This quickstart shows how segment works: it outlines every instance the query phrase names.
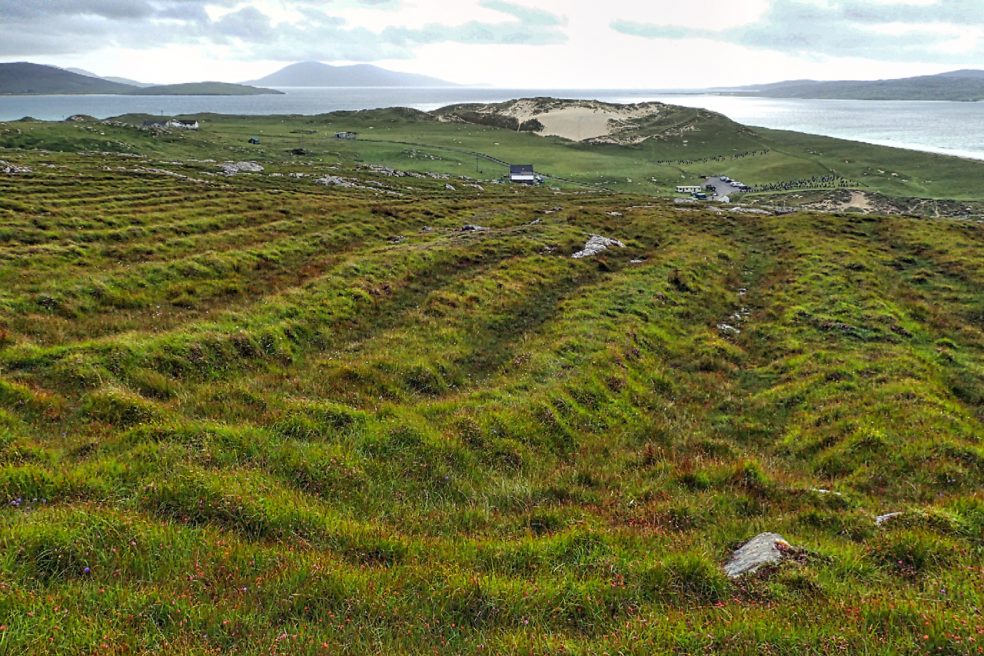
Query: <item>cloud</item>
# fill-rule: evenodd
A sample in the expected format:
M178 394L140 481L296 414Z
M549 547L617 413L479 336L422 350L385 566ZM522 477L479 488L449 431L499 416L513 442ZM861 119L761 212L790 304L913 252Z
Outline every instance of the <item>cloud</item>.
M781 51L788 54L810 57L858 57L883 61L964 62L984 55L984 19L979 0L942 0L933 3L877 2L870 0L774 0L768 10L755 22L718 30L690 28L667 24L621 20L611 23L612 29L622 34L653 39L686 39L703 38L742 46Z
M546 27L559 27L567 24L565 18L549 12L524 5L515 4L504 0L484 0L479 4L485 8L512 16L527 26Z
M566 19L549 12L502 0L482 0L478 6L500 14L503 18L460 22L436 22L410 28L392 26L373 29L349 23L345 18L349 10L392 13L404 7L402 0L336 0L332 2L297 0L286 4L299 20L276 19L265 11L263 0L151 0L0 0L0 56L20 55L79 54L105 47L132 48L157 48L172 45L226 46L241 59L257 58L285 61L304 59L369 61L384 59L409 59L420 46L445 43L485 45L539 45L563 43L567 38L562 28Z

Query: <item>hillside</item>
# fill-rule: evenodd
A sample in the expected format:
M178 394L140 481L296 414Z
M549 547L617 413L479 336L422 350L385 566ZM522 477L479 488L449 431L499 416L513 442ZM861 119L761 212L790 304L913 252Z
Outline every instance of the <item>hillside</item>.
M127 78L111 76L101 76L88 70L70 67L65 69L67 71L87 76L136 87L149 87L154 85L150 83L142 82Z
M73 71L47 66L25 63L0 64L0 94L68 94L72 95L91 94L162 95L260 95L283 94L279 91L245 85L217 82L206 82L163 85L145 85L137 83L121 83L101 78L81 69Z
M630 146L568 141L399 109L309 117L203 117L199 132L151 132L116 121L0 124L0 649L10 654L424 654L974 654L980 639L984 550L984 222L832 213L757 214L624 192L652 172L680 181L681 153L697 155L702 134L730 134L734 126L711 117L685 133ZM958 178L964 162L749 130L735 136L772 147L767 154L733 158L732 142L718 142L720 159L691 165L789 176L771 165L831 167L855 155L915 175ZM494 184L503 167L474 154L483 150L579 178L533 188ZM766 532L773 564L734 579L725 572L738 546ZM612 239L609 250L578 258L593 234ZM343 128L361 133L355 142L333 138ZM618 194L597 181L617 176Z
M0 94L113 94L126 93L133 90L131 86L83 75L54 67L21 62L16 63L0 63Z
M974 70L960 70L936 75L872 81L824 81L800 80L738 88L730 91L742 95L782 98L827 99L975 101L984 100L984 71Z
M432 77L392 71L371 65L332 66L318 62L303 62L290 65L268 76L246 83L264 86L277 87L446 87L455 85L449 82Z
M193 158L212 159L219 151L244 160L259 157L277 161L296 158L295 149L304 151L304 162L322 164L367 162L413 172L496 177L506 174L509 163L533 163L537 171L565 189L589 189L671 197L677 184L702 184L704 175L727 175L754 187L743 202L765 205L800 205L858 211L939 216L973 216L984 199L979 181L984 175L984 162L789 132L745 127L717 113L668 105L653 105L637 117L613 122L614 134L580 141L518 130L517 120L503 112L508 103L474 115L474 109L446 108L429 113L405 108L335 113L309 117L234 117L205 114L180 117L201 120L206 127L192 135L167 133L155 137L137 129L155 116L126 116L103 122L51 122L23 121L0 126L0 147L77 152L90 150L159 156L172 159ZM523 98L514 107L536 107L551 112L584 111L584 102ZM639 109L597 106L591 112L638 113ZM339 130L360 133L355 142L335 139ZM844 190L857 190L856 202L841 200ZM261 136L259 146L247 143L253 136Z
M698 133L712 126L730 128L737 134L750 134L749 130L720 114L705 110L682 107L656 102L626 105L620 105L595 101L571 100L548 98L529 98L500 103L454 105L432 112L441 121L470 123L533 133L543 136L556 136L567 140L595 144L636 145L652 140L674 139Z
M194 95L211 96L275 95L280 95L284 93L276 90L251 86L218 82L201 82L166 85L157 85L129 91L128 95L161 95L190 96Z

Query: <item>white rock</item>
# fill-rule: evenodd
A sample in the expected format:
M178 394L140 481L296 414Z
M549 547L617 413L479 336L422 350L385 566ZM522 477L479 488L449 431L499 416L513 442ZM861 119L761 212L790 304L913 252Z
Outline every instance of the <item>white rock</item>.
M345 188L353 188L357 186L354 182L338 176L327 175L314 181L317 184L327 186L337 186Z
M903 515L903 512L894 512L881 515L876 517L875 520L876 525L880 526L894 519Z
M723 323L717 325L718 331L725 335L733 336L737 337L741 334L741 330L729 324Z
M818 494L823 495L833 495L839 497L843 496L842 493L829 490L825 488L812 488L811 491Z
M256 162L248 161L241 162L226 162L219 165L225 174L230 175L235 175L239 173L259 173L265 170L263 166Z
M614 247L625 248L625 244L620 241L593 234L586 243L585 248L571 256L575 259L581 259L597 255Z
M13 175L24 174L30 174L34 172L30 167L24 167L11 164L5 161L0 160L0 173Z
M762 533L743 545L734 552L731 559L724 567L725 572L731 579L736 579L746 574L754 572L765 566L779 563L786 557L791 549L790 544L780 535L773 533Z

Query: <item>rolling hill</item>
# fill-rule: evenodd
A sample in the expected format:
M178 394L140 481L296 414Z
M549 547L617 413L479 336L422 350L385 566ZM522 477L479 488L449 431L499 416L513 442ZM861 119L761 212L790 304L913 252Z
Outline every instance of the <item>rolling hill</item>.
M881 100L924 100L977 101L984 100L984 70L960 70L936 75L872 81L826 81L798 80L736 88L725 92L740 95L780 98Z
M467 655L690 654L810 656L978 653L984 604L984 223L977 217L930 219L840 211L775 213L731 206L673 202L660 190L707 169L762 182L831 174L859 179L852 189L982 195L981 163L739 126L723 118L656 106L609 128L651 138L623 144L530 133L451 109L432 114L403 109L271 117L203 115L200 131L143 131L141 115L107 120L0 123L0 653L7 654ZM533 162L551 178L538 188L502 184L503 161ZM548 132L564 101L531 99L496 109L499 120L526 107ZM770 562L742 576L729 567L742 545L765 536ZM610 248L582 258L587 242ZM336 139L339 129L359 132L356 140Z
M732 138L751 134L749 129L720 114L706 110L652 102L633 104L615 104L598 101L560 99L540 97L485 104L457 104L430 113L442 121L471 123L563 138L572 141L599 144L638 145L651 140L661 141L691 135L697 140L699 134L713 128L714 132L723 130L732 132Z
M143 88L152 86L156 86L151 83L142 82L127 78L112 76L102 76L84 69L70 67L65 69L67 71L116 83Z
M96 77L89 72L78 69L72 71L51 66L21 62L17 63L0 63L0 94L14 95L25 94L37 95L56 94L82 95L87 94L134 95L213 95L218 96L283 94L279 91L244 85L219 82L202 82L166 85L147 85L125 84Z
M55 67L23 62L15 63L0 63L0 94L70 94L123 94L135 90L132 86L76 73Z
M283 95L281 91L245 85L217 82L201 82L199 83L188 83L168 85L158 85L129 91L127 95L175 95L190 96L195 95L210 96L273 95Z
M452 83L432 77L392 71L371 65L332 66L318 62L303 62L290 65L270 75L248 83L276 87L440 87L457 86Z

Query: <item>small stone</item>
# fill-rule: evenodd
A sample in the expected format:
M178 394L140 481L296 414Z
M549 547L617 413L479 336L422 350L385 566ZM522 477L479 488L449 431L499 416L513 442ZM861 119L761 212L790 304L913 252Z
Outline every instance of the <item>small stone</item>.
M881 515L876 517L875 520L876 525L880 526L894 519L903 515L903 512L894 512Z
M725 335L736 337L741 334L741 330L729 324L722 323L717 325L718 331Z
M777 564L787 557L792 549L791 545L780 535L773 533L762 533L738 548L733 554L731 559L724 567L725 572L731 579L736 579L746 574L755 572L764 566Z
M828 495L839 496L837 497L843 496L842 493L833 491L823 488L812 488L811 491L821 495Z

